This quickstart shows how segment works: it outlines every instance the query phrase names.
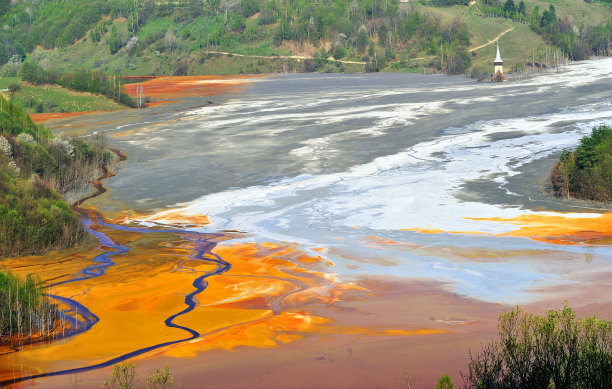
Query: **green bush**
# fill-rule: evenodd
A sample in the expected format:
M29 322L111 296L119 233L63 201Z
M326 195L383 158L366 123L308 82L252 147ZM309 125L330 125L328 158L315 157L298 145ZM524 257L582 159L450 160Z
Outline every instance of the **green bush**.
M612 381L612 322L594 317L577 319L574 311L566 305L563 309L549 311L544 317L523 311L518 307L499 316L498 339L487 345L479 354L471 355L467 373L462 374L466 388L544 388L567 389L582 388L586 389L609 388Z
M108 389L133 389L137 381L138 377L136 370L136 365L130 362L121 362L114 365L113 371L110 377L107 378L104 382L104 387Z
M439 378L438 382L435 388L436 389L454 389L454 386L451 378L447 373Z
M81 229L79 221L59 195L52 190L46 183L38 179L22 179L14 177L9 169L6 157L0 155L0 258L15 255L25 255L38 253L53 247L59 248L71 246L82 239L84 234Z
M591 134L582 138L578 147L572 152L565 150L561 153L559 162L553 169L550 179L553 191L558 196L572 196L581 198L608 202L612 201L612 128L604 125L593 128Z
M165 368L160 369L156 369L152 374L147 377L147 389L167 389L172 388L173 382L174 381L170 373L170 367L166 366Z
M82 186L89 186L90 177L100 175L104 165L110 162L111 155L106 153L101 143L90 144L81 139L52 138L48 130L41 126L36 126L23 111L12 103L0 97L0 132L2 136L2 151L0 151L0 259L9 256L36 254L52 248L62 248L69 247L83 240L86 235L82 230L78 219L56 191L65 192L76 190Z

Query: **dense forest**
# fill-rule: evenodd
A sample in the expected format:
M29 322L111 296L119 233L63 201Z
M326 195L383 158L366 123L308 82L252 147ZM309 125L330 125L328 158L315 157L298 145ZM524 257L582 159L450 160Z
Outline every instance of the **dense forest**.
M574 151L564 150L560 156L560 160L554 167L551 174L551 183L553 192L560 197L572 197L607 202L612 202L612 128L604 125L593 128L591 134L582 138L578 147Z
M322 40L334 41L333 49L323 59L330 55L337 59L343 58L349 50L355 50L376 68L394 57L392 49L399 45L412 46L415 55L424 50L431 54L443 54L444 61L437 65L452 73L462 73L470 64L470 56L466 49L470 42L466 25L456 22L443 27L439 19L416 12L399 12L398 0L355 0L351 2L339 0L316 3L304 0L276 1L272 0L210 1L189 0L160 2L131 0L127 1L61 1L40 0L3 6L2 22L7 26L0 32L0 63L11 61L18 63L38 46L47 49L66 47L85 37L94 42L100 42L106 33L107 54L114 54L127 46L132 56L137 56L150 45L157 49L172 51L183 41L194 41L201 47L227 47L234 43L257 39L257 28L247 24L246 20L257 14L259 26L275 25L274 40L276 44L289 41L318 43ZM194 28L184 28L179 31L168 29L145 35L141 40L135 39L141 27L149 22L170 16L176 24L186 26L201 17L210 18L213 23L200 24ZM119 31L111 21L123 17L127 23L127 31ZM319 62L306 64L315 69L323 64Z
M330 56L337 60L348 58L366 63L366 71L388 68L399 69L398 52L403 58L432 57L427 66L452 74L464 73L473 63L469 48L472 33L464 22L458 19L442 21L432 7L467 6L464 0L442 0L420 1L428 7L401 3L397 0L329 0L318 2L307 0L90 0L35 0L16 2L0 0L0 64L15 63L15 72L23 60L38 47L46 50L64 48L86 39L99 46L97 66L107 75L122 69L104 66L107 57L120 54L127 57L127 68L134 70L137 57L149 62L152 56L167 55L175 59L172 69L158 69L156 73L171 73L177 75L189 73L189 62L195 59L184 56L185 52L227 50L246 45L262 52L270 51L263 42L268 41L277 47L290 43L318 47L317 52L296 71L314 71L324 69ZM560 48L569 59L583 59L593 54L609 55L612 38L612 21L599 25L575 24L567 17L558 17L552 4L546 9L513 0L483 0L475 5L486 15L528 24L551 45ZM62 67L63 63L54 63L55 67Z
M339 0L316 3L304 0L278 1L274 0L210 1L189 0L160 2L131 0L127 1L108 0L68 1L37 0L11 4L5 0L0 8L4 27L0 32L0 63L12 62L19 63L38 46L48 50L70 46L84 37L94 42L105 42L108 55L127 48L132 56L138 56L147 48L173 52L185 41L195 43L200 47L228 47L235 43L258 40L258 26L274 26L274 43L279 44L285 41L318 43L323 40L335 43L329 51L321 55L322 60L330 56L340 60L351 51L371 64L370 69L379 68L394 57L394 50L401 46L416 54L423 52L442 56L437 66L451 73L461 73L471 65L468 51L469 35L466 26L457 21L444 27L439 19L423 13L400 11L397 0L355 0L351 2ZM177 26L186 26L180 30L162 29L143 35L138 31L148 23L169 16ZM119 30L111 21L123 18L127 24L127 30ZM306 64L306 70L315 70L323 65L321 60ZM192 24L201 17L208 18L209 23ZM257 26L246 22L257 14Z
M52 248L63 248L72 246L82 241L87 236L82 230L78 219L59 194L78 193L89 188L90 181L99 177L103 165L110 161L112 155L105 151L101 144L91 144L79 138L69 139L59 136L55 137L44 127L35 125L24 111L10 102L0 97L0 259L9 256L36 254Z

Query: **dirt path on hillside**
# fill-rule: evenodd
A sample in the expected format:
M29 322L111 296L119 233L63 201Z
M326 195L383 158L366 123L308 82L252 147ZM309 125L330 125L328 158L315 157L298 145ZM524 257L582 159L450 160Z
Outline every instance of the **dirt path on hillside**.
M206 51L207 54L218 54L222 55L248 58L271 59L279 58L303 60L308 59L314 59L313 57L307 56L298 56L294 55L284 56L280 55L274 56L252 55L239 54L227 52L219 51ZM486 43L476 47L468 49L471 51L475 51L487 46L497 41L503 36L517 28L515 27L510 27L491 40ZM333 60L340 63L357 64L362 65L366 65L366 62L360 61ZM417 58L413 58L412 60L420 60L429 58L431 57L421 57ZM400 62L398 61L393 61L390 63L396 62Z
M287 56L283 56L279 55L275 56L250 55L246 55L227 52L215 51L206 51L207 54L219 54L223 55L241 57L250 58L273 59L278 58L303 60L308 59L314 59L313 57L305 56L295 56L291 55ZM365 65L367 62L358 61L334 60L334 61L342 63L357 64Z
M504 35L516 29L516 27L510 27L491 40L484 44L473 48L470 48L469 51L475 51L487 46L495 42L501 38Z

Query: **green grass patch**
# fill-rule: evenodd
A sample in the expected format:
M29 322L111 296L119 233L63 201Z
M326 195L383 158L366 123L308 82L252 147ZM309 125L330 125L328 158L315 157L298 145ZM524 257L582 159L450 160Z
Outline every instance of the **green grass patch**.
M156 34L165 33L166 30L170 28L178 29L170 18L158 18L160 19L155 19L148 22L142 26L137 35L139 39L143 39L151 35L155 36Z
M26 109L27 113L68 112L97 111L109 111L113 110L124 109L125 107L103 96L84 92L76 92L58 86L50 85L45 85L35 86L23 83L21 89L14 94L13 101L18 105Z
M17 83L21 82L21 79L18 77L0 77L0 89L7 89L9 85L9 84L17 82Z

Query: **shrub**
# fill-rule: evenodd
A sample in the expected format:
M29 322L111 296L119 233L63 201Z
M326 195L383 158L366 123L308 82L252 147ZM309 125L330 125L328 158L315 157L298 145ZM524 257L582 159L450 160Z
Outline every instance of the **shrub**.
M448 62L446 70L447 74L452 75L457 75L466 72L471 65L471 55L468 50L464 47L458 47L449 57Z
M24 143L22 142L29 143L33 143L34 141L34 139L32 135L25 133L20 133L16 138L19 143Z
M104 382L104 387L112 389L133 389L138 377L136 370L136 365L132 363L128 362L121 362L114 365L114 369L110 376Z
M187 75L188 71L188 61L186 60L183 60L176 62L173 69L173 75L176 76L183 76Z
M228 24L230 29L234 31L241 31L246 25L246 21L244 17L238 13L237 12L233 12L230 17L229 19L229 23Z
M147 377L147 389L167 389L171 388L173 383L173 379L170 373L170 368L171 367L167 366L162 369L158 369L153 373Z
M19 82L13 81L8 84L8 89L11 95L11 99L13 99L15 93L21 89L21 85Z
M11 158L12 156L12 147L8 140L0 134L0 152L3 152L7 157Z
M467 388L587 388L608 388L612 378L612 323L595 317L577 319L574 311L566 305L563 309L550 311L543 317L522 310L518 307L499 316L498 340L492 342L475 356L470 353L470 360L467 373L462 375Z
M334 48L333 53L333 58L337 60L338 60L346 56L346 49L340 45L338 45Z
M48 111L53 111L53 109L57 106L56 102L52 99L48 99L45 103L45 107L46 107Z
M268 4L267 4L262 8L261 13L259 19L259 24L262 25L267 25L272 24L276 22L278 18L277 12Z
M447 373L439 378L438 382L435 388L436 389L454 389L454 386L451 378Z

